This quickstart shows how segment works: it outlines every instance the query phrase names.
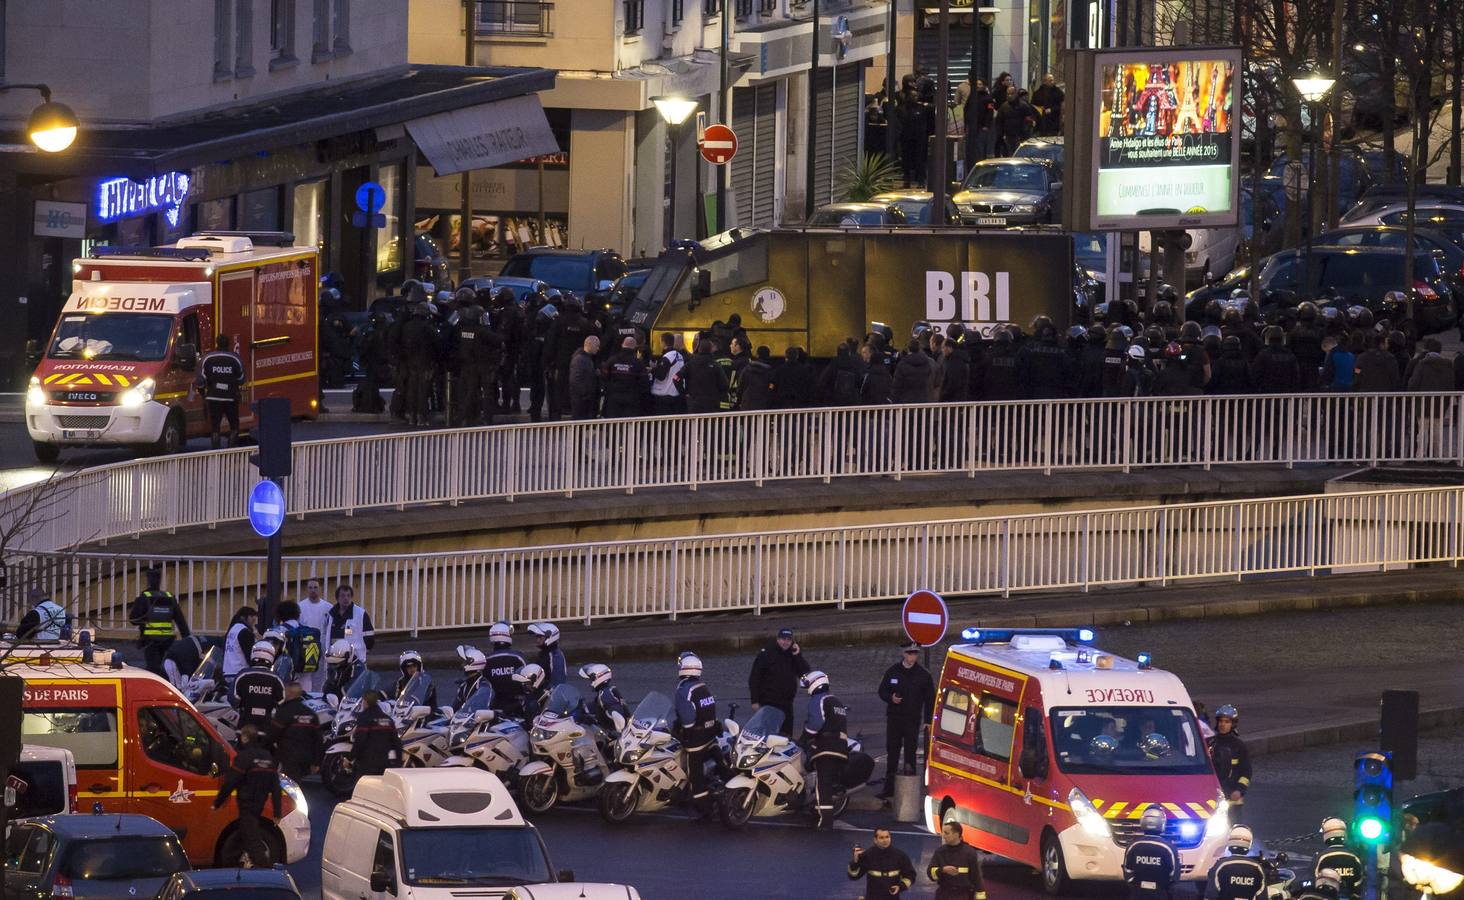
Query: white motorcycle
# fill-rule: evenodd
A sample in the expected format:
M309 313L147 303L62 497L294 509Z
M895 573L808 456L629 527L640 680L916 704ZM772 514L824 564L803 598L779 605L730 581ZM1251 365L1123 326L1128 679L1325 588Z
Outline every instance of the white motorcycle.
M591 798L599 792L608 774L608 765L599 747L598 728L584 725L574 718L582 700L576 688L560 684L552 692L544 709L534 720L530 731L533 759L519 771L522 804L532 813L541 814L550 811L558 802L572 802Z
M352 680L339 700L334 701L335 695L327 695L330 700L336 703L334 720L324 742L325 749L320 766L320 777L324 786L337 796L344 798L352 795L357 778L348 764L352 754L354 725L363 707L363 695L368 691L377 687L378 676L363 667L360 673Z
M403 753L403 766L409 768L434 767L447 758L448 728L446 716L451 711L446 707L440 712L427 704L433 682L428 674L419 671L410 679L393 705L392 716L401 738Z
M499 713L492 708L493 688L484 680L452 716L448 726L448 757L438 765L445 767L476 767L496 774L508 785L517 779L519 768L530 758L531 748L529 733L516 720L499 717Z
M220 658L217 648L210 647L203 656L198 666L187 681L183 689L184 695L215 729L224 740L231 744L235 743L239 726L239 711L230 704L225 687L217 680Z
M620 767L609 775L598 797L599 812L606 821L615 824L622 823L638 812L655 811L686 800L689 792L689 778L681 745L671 733L669 724L673 702L661 693L651 692L637 705L628 723L616 722L621 735L612 747L613 761Z
M778 733L783 721L783 711L765 705L757 711L737 733L732 759L735 774L724 786L720 804L720 816L725 826L738 829L754 816L769 817L795 812L808 812L814 808L815 775L807 770L803 750L790 739ZM862 752L861 743L851 738L848 764L840 784L835 787L833 816L838 818L847 808L849 791L863 785L867 780L873 762Z

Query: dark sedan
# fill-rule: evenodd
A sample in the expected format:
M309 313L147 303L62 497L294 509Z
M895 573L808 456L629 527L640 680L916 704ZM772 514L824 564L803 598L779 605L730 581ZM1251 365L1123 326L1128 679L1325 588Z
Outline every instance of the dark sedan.
M931 192L918 190L900 190L881 193L872 198L872 202L891 204L898 207L904 213L907 225L931 225L930 213L933 196ZM960 217L953 202L946 197L947 224L960 224Z
M825 205L817 209L807 225L817 227L831 227L850 228L892 226L909 224L904 212L897 204L886 202L845 202Z
M1060 172L1043 160L1006 158L984 161L973 166L960 191L953 198L965 225L1002 227L1056 222L1060 217L1061 193L1062 185Z

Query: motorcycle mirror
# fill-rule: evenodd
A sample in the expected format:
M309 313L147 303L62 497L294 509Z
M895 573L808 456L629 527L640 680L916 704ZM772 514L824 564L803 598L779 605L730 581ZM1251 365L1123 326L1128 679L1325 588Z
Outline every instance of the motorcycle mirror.
M325 697L326 703L334 710L339 708L340 702L339 697L334 694L326 694Z
M573 870L565 868L567 869L562 869L557 873L559 882L571 882L575 881L575 874Z
M731 718L724 720L724 726L730 738L736 738L740 733L740 727L736 721Z
M419 705L411 707L408 714L414 718L422 717L431 713L431 706Z
M494 711L490 709L476 710L473 715L473 720L479 723L489 721L494 717Z
M438 711L441 716L445 718L451 718L453 715L453 708L445 705L440 707Z
M765 738L769 749L780 749L790 743L789 739L781 735L769 735Z

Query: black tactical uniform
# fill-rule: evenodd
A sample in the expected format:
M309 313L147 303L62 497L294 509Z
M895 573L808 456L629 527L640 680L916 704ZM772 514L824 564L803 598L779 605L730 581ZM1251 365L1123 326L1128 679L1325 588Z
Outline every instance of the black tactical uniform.
M816 774L816 810L819 828L831 828L834 820L834 798L842 771L848 760L849 746L847 735L848 707L824 686L811 696L806 720L804 737L811 753L810 762Z
M400 338L402 361L406 369L405 389L406 403L403 411L409 423L413 425L428 424L429 406L435 376L437 335L429 314L419 309L402 325Z
M1130 900L1169 900L1174 886L1182 872L1178 856L1172 846L1160 836L1145 834L1133 842L1126 851L1123 864L1124 877L1129 886Z
M482 309L473 305L463 312L462 319L456 330L456 352L458 371L458 404L457 423L469 426L492 424L498 403L496 381L503 359L503 337L482 321Z
M231 794L237 794L238 826L242 847L255 867L267 867L282 860L272 860L261 821L266 801L270 801L274 819L281 817L281 789L278 764L264 747L257 743L249 742L244 744L235 756L223 777L223 783L213 803L213 809L221 809ZM234 864L236 860L225 860L225 864Z
M234 683L234 704L239 711L240 724L253 724L263 734L267 734L276 708L283 701L284 685L270 668L251 666L239 674Z
M280 703L274 710L270 728L270 741L282 768L286 774L297 781L307 776L320 758L322 750L322 737L319 717L301 696Z
M1212 867L1209 878L1209 888L1213 893L1216 900L1258 900L1266 894L1266 872L1260 861L1254 857L1239 855L1223 857Z

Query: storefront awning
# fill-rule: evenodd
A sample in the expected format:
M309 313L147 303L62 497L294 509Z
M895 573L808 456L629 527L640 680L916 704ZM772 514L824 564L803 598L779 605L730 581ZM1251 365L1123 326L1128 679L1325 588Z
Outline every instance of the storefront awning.
M123 175L136 179L384 127L397 126L459 110L488 109L517 100L521 116L530 103L538 111L537 93L554 88L555 71L531 68L433 66L405 66L360 79L329 84L320 88L182 119L129 128L88 128L84 119L75 145L64 154L50 155L32 151L18 125L0 131L0 168L21 173L62 177L94 175Z
M492 167L522 159L558 152L559 146L536 95L527 95L410 120L405 123L406 129L439 176Z

